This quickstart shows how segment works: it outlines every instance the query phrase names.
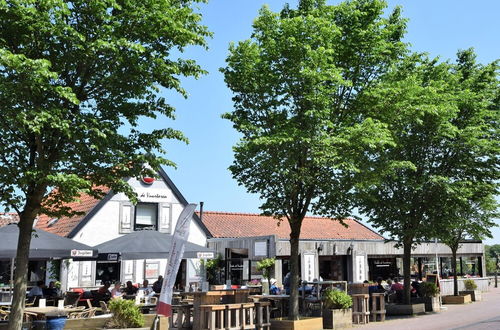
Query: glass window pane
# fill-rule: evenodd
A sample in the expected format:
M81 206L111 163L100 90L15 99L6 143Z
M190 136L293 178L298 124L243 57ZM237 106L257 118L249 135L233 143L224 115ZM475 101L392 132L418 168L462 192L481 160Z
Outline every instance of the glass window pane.
M156 221L157 207L155 204L137 204L136 209L136 224L141 225L145 225L152 226L156 225Z

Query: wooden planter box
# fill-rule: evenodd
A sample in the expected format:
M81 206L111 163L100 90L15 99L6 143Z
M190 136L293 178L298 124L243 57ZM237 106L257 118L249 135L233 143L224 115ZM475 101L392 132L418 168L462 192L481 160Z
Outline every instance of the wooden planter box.
M299 320L290 320L281 318L271 319L271 330L279 329L288 330L323 330L323 318L319 317L313 318L303 317Z
M323 319L323 329L337 329L352 328L352 309L323 309L322 317Z
M452 295L448 296L444 296L442 299L444 304L462 304L471 303L471 297L470 293L465 295L454 296Z
M467 290L465 291L460 291L459 293L460 295L464 295L468 294L471 295L471 300L474 301L481 301L482 299L481 291L479 290Z
M425 304L423 303L417 303L415 304L406 305L404 304L387 304L385 305L386 311L386 315L414 315L425 314Z
M105 325L109 319L109 317L96 317L98 318L80 319L68 319L65 326L65 329L84 330L104 329ZM156 314L145 314L145 323L144 328L134 328L138 330L141 329L150 329L154 321ZM160 316L160 329L168 329L168 318L164 316Z
M439 297L420 297L418 298L413 298L412 297L411 302L415 304L423 303L425 307L425 312L439 312L441 308L440 307L440 301Z

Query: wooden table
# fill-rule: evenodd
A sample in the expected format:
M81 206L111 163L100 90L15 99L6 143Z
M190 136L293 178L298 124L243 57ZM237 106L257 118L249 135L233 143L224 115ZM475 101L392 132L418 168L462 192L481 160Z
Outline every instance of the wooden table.
M60 309L56 307L29 307L24 309L26 310L24 311L36 314L41 317L45 317L48 314L62 314L66 315L72 312L79 312L83 310L80 308L68 308Z
M183 295L193 295L193 329L201 329L201 305L210 305L221 304L221 300L226 300L222 303L247 303L250 289L228 289L226 290L222 290L202 292L198 291L194 292L190 292L180 293Z

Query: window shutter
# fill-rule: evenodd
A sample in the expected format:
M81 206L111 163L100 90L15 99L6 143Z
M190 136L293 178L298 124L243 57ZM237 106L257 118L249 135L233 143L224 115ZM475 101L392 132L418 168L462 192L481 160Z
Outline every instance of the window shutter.
M171 232L171 205L167 203L159 203L159 213L158 211L159 217L159 231L163 233L167 233L170 234Z
M128 202L122 202L120 208L120 233L129 233L133 231L133 230L134 208L132 203Z

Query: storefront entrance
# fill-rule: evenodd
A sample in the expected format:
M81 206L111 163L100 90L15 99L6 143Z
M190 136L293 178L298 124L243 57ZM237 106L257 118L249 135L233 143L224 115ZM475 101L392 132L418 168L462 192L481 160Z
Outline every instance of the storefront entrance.
M347 256L319 256L319 272L321 279L325 280L343 281L347 281Z
M372 281L376 281L376 279L380 277L383 279L393 278L398 275L398 271L396 263L396 258L368 258L369 268L369 279Z
M225 276L226 280L230 280L232 284L238 285L242 285L245 279L248 279L250 270L248 266L248 249L226 249L226 272Z

